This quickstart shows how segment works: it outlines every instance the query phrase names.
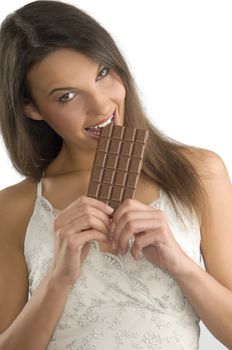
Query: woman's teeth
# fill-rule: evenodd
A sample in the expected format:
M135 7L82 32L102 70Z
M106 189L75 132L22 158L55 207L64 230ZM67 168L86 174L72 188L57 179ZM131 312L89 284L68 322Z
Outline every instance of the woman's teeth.
M91 130L89 129L93 130L96 130L104 127L111 123L113 119L113 114L107 121L103 123L96 126L87 128L87 130Z

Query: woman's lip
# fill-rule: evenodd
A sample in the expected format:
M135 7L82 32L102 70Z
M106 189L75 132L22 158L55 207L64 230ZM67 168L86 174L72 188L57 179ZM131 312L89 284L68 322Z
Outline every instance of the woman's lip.
M84 129L86 133L88 133L89 136L97 140L100 136L100 132L99 135L95 135L91 134L87 129L89 128L86 128ZM113 114L113 118L111 119L114 119L110 122L113 123L114 125L118 125L119 124L115 124L115 111Z
M100 135L99 133L99 135L95 135L91 134L86 130L85 131L88 135L89 136L93 138L98 139Z
M116 111L115 109L114 112L108 117L107 117L100 122L95 124L95 125L90 126L84 129L87 129L91 127L91 128L99 125L105 122L109 119L110 119L113 114L113 119L115 115L115 111Z
M112 122L115 126L116 125L122 126L122 124L120 120L119 114L117 109L116 108L113 114L113 118ZM94 135L89 133L86 127L85 129L84 129L87 134L88 132L88 136L92 137L92 138L97 140L99 138L100 134L98 135Z

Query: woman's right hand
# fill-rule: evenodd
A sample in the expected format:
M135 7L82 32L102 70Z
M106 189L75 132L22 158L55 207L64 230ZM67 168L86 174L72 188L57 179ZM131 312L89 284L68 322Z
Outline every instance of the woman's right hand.
M57 281L63 285L70 286L76 281L80 274L81 264L88 252L89 245L91 240L106 241L109 239L110 225L110 216L113 212L113 209L104 203L96 199L84 196L81 196L58 214L54 221L55 247L53 262L50 270Z

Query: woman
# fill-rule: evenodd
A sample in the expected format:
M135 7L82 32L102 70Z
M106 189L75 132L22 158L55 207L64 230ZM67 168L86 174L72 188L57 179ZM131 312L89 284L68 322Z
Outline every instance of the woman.
M27 179L0 192L1 233L0 237L1 275L0 294L1 301L0 349L184 349L198 349L199 319L203 321L211 332L227 347L232 347L231 325L232 311L231 243L231 217L232 195L230 179L222 159L214 152L185 145L170 139L158 131L149 121L142 109L129 69L110 35L92 18L73 6L54 1L36 1L25 6L6 18L1 28L0 39L0 115L2 135L13 165ZM149 137L143 167L134 198L123 202L116 211L105 204L86 195L98 137L93 135L90 128L110 120L115 124L149 129ZM199 266L202 253L207 271Z

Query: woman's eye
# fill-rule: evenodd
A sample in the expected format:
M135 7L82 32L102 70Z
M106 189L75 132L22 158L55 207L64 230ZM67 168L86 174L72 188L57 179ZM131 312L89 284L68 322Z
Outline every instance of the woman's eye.
M98 75L100 75L100 77L104 77L108 74L109 70L109 68L105 67L103 67L103 68L99 73ZM106 73L101 73L104 72Z
M73 92L69 92L65 94L59 98L59 101L62 103L66 103L73 99L73 98L75 95L75 93Z
M73 99L75 97L76 93L74 92L68 92L60 97L59 98L59 102L63 104L67 103ZM100 76L100 78L104 78L108 73L110 69L106 67L103 67L99 73L98 76Z

